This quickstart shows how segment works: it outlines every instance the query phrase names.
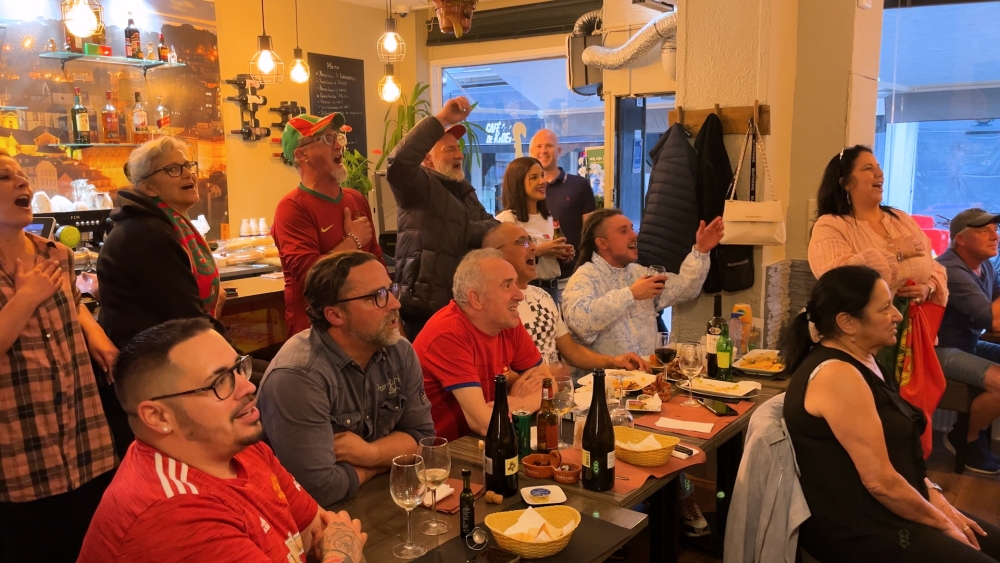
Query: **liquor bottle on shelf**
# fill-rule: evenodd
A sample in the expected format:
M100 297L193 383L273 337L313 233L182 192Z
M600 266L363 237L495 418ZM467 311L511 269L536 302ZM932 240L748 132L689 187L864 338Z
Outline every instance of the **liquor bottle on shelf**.
M121 138L119 124L119 114L112 100L112 91L106 91L106 103L101 112L101 124L104 143L121 143Z
M470 482L471 474L471 469L462 469L463 488L460 497L460 531L462 538L471 535L475 527L475 497L472 491Z
M140 92L135 92L135 104L132 111L133 133L133 142L137 144L141 144L150 140L147 112L142 104Z
M501 374L495 377L495 388L494 405L485 441L484 459L485 488L508 498L518 493L518 449L513 424L510 419L508 407L506 376Z
M168 58L168 62L171 63L175 63L175 64L179 62L178 59L176 51L173 45L171 45L169 51Z
M553 380L546 377L543 381L541 407L537 415L537 452L547 454L552 450L558 449L558 442L560 418L554 406L554 399Z
M125 56L128 58L137 59L142 58L141 35L133 20L131 11L129 13L128 24L124 31L125 37Z
M168 136L171 119L169 110L163 105L162 96L158 96L158 104L154 112L156 131L155 136Z
M716 293L714 297L714 315L709 321L707 325L705 349L707 358L707 373L709 378L717 379L718 371L718 362L717 353L718 339L722 332L723 328L727 326L726 320L722 318L722 298L721 293Z
M159 60L162 62L169 62L170 49L165 45L163 33L159 33L159 37L158 48L157 48Z
M725 381L733 381L731 368L733 356L733 342L729 336L729 326L727 324L722 326L722 331L719 337L716 350L717 354L718 371L717 373L718 379Z
M74 144L90 144L91 140L89 114L85 106L82 105L80 88L75 88L75 98L74 105L71 110L71 115L73 128Z
M593 392L591 404L582 434L582 480L584 488L594 491L607 491L613 488L615 481L615 439L605 393L605 371L599 368L594 370L593 379Z
M158 52L154 47L153 42L147 43L146 59L150 61L156 61L159 59Z

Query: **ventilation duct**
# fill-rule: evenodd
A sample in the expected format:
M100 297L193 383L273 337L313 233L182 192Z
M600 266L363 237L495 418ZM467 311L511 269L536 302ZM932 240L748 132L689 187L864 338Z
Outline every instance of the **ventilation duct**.
M600 9L585 13L577 20L573 29L573 34L567 37L567 82L568 88L581 95L600 95L603 81L602 71L598 68L586 66L583 62L582 53L590 46L601 46L603 40L600 30L602 22Z
M668 54L667 45L672 45L676 54L677 11L658 15L645 25L632 37L625 44L615 48L609 48L597 45L588 46L582 53L582 61L585 66L591 66L606 70L618 70L628 66L658 43L665 42L664 55Z

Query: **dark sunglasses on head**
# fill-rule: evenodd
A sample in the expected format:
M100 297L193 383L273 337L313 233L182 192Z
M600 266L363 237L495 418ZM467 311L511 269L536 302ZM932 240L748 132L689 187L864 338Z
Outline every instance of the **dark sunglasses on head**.
M237 374L248 380L252 374L252 358L248 355L244 355L239 357L235 364L217 377L210 386L200 388L186 391L153 397L149 400L157 400L205 392L210 390L214 392L216 396L219 400L224 400L230 397L233 393L235 389L235 379Z
M193 174L197 174L198 168L198 163L194 161L188 161L182 164L171 164L158 169L143 177L142 179L146 179L160 172L165 172L168 176L176 178L181 176L184 168L188 169Z

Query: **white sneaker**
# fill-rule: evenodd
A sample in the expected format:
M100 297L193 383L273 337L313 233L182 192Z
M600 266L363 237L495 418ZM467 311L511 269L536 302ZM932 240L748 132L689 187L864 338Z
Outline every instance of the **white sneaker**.
M682 525L684 534L690 537L699 537L712 534L709 526L700 509L692 497L680 500L680 507L682 514Z

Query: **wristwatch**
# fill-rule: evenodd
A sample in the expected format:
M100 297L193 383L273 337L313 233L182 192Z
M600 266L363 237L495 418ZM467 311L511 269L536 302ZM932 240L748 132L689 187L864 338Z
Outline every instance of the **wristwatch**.
M362 245L358 237L352 233L347 233L346 236L352 238L354 241L356 245L358 250L362 250Z
M944 492L943 488L939 485L927 479L926 483L929 489L933 489L936 490L944 496Z

